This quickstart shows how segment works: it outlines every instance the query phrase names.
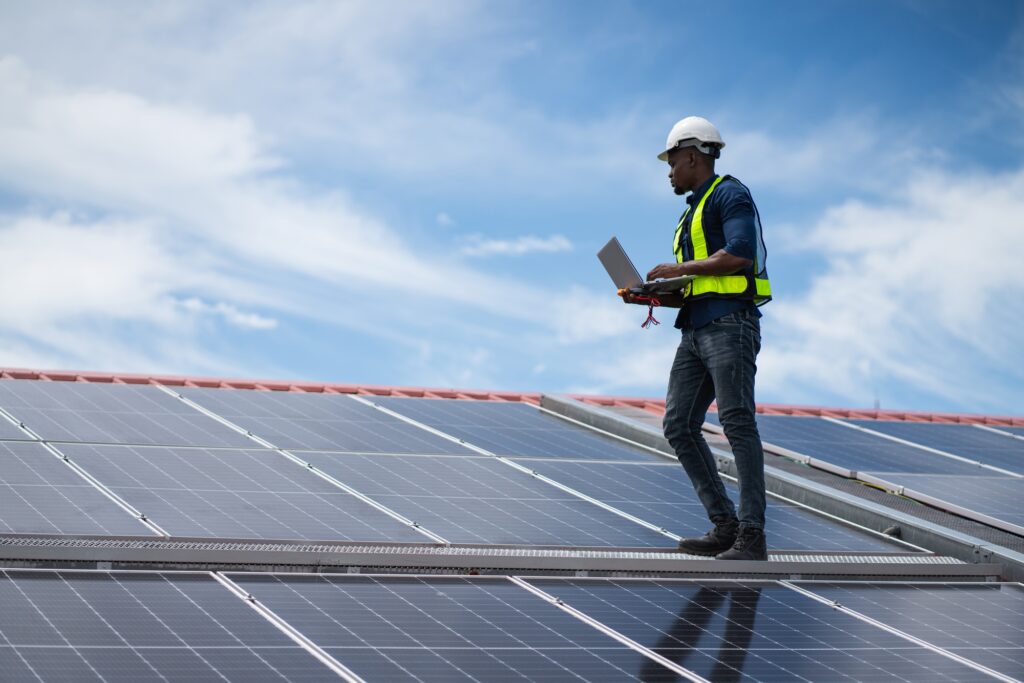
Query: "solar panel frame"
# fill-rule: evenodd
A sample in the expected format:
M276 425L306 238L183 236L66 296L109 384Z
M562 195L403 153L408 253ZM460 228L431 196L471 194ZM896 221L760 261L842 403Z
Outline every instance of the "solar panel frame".
M794 581L798 586L930 643L965 657L1013 678L1024 678L1024 586L1011 583L947 583Z
M0 441L33 441L34 439L20 428L18 425L8 419L4 414L0 413Z
M0 611L0 650L18 655L7 660L22 665L19 673L48 680L84 680L91 674L98 680L132 680L170 679L256 681L298 678L305 680L337 680L336 675L207 574L187 572L117 572L66 570L8 570L0 571L0 602L7 608Z
M675 533L686 536L703 534L711 523L690 482L679 464L656 465L532 459L518 461L540 473L597 499ZM766 526L772 548L829 552L842 551L906 552L906 546L822 516L818 516L800 507L774 499L769 495ZM727 490L734 501L738 501L738 488L731 482L725 481Z
M650 462L662 462L664 457L644 449L580 426L526 403L443 399L425 399L398 397L373 397L375 402L397 413L498 455L513 457L541 457Z
M177 390L186 398L282 449L364 453L469 454L474 453L456 443L394 417L343 394L336 394L182 387Z
M194 409L155 386L99 383L17 380L0 380L0 406L44 440L52 442L69 442L251 448L255 445L250 439Z
M347 484L452 542L500 544L617 547L648 547L675 546L670 538L539 480L491 456L414 456L346 454L305 452L301 457L323 472Z
M430 538L270 449L214 449L77 444L65 444L61 450L76 464L173 536L336 541L430 542Z
M502 577L383 576L247 574L227 575L261 602L358 675L377 676L383 679L428 681L529 679L534 680L638 680L637 672L648 672L650 681L675 681L677 675Z
M657 653L710 680L921 680L964 680L977 677L977 671L926 648L894 637L883 629L832 608L776 582L711 580L546 578L524 577L524 580Z
M0 442L0 533L79 535L153 536L155 532L117 504L38 442Z
M870 420L852 420L845 420L852 424L946 452L1024 475L1024 441L1014 439L969 425L920 422Z

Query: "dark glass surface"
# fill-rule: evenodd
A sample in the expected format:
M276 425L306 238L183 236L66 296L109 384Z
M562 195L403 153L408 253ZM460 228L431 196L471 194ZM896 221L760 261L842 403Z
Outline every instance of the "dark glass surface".
M132 444L190 445L217 447L253 447L252 441L153 386L17 380L0 382L0 405L47 441Z
M924 583L863 583L845 582L829 583L808 582L800 584L804 588L937 646L947 649L1012 677L1024 679L1024 590L1019 584L965 583L946 584Z
M710 523L682 467L676 464L657 465L627 464L532 459L519 462L546 476L641 518L684 536L701 535L710 528ZM906 552L904 547L812 513L798 507L776 501L769 497L766 528L770 547L775 550ZM734 502L738 502L738 489L727 481L726 486Z
M499 455L659 462L659 456L540 411L534 406L522 403L487 401L377 397L375 401L403 415Z
M171 535L231 538L327 540L400 541L424 542L430 539L271 450L217 450L158 447L99 446L70 444L61 447L67 456Z
M153 532L76 473L66 464L39 444L31 442L0 442L0 533L89 534L103 535L152 536Z
M675 681L675 674L508 581L500 578L311 576L231 574L231 578L292 625L356 673L370 680L405 681L502 681L506 680Z
M1020 436L1024 436L1024 427L999 427L1000 431L1004 431Z
M1024 479L1012 478L1008 476L983 476L965 477L900 473L891 474L892 479L907 488L960 506L999 519L1024 527Z
M911 472L966 475L983 474L984 470L974 465L936 454L814 417L800 417L769 415L757 415L757 421L760 435L763 441L857 472L885 473L890 472Z
M612 628L712 681L806 680L811 681L864 680L940 681L985 680L974 670L778 584L753 582L697 582L642 580L527 579L529 582Z
M920 423L916 422L869 420L848 420L852 423L899 438L998 467L1024 474L1024 440L1019 440L964 424Z
M335 675L207 574L180 574L54 571L36 572L9 570L0 574L0 672L4 681L96 680L132 682L154 680L225 681L337 680Z
M195 402L281 448L297 450L316 450L373 453L471 454L472 452L455 443L354 400L348 395L311 393L193 388L183 388L180 393Z
M673 546L671 539L538 480L492 457L397 456L314 453L302 453L314 466L453 542L585 546Z

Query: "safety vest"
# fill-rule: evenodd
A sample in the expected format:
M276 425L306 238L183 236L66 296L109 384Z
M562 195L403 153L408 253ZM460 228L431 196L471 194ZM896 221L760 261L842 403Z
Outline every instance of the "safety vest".
M766 255L764 251L759 218L755 209L758 233L753 268L754 275L740 274L716 276L699 275L687 285L683 291L684 299L689 300L700 298L724 298L751 299L759 306L771 300L771 289L765 266ZM704 205L720 183L727 179L736 180L730 176L720 176L713 183L698 203L691 221L689 232L693 249L692 259L684 259L682 240L684 222L691 208L689 205L677 225L674 238L673 248L677 264L687 260L699 261L709 257L707 242L702 223Z

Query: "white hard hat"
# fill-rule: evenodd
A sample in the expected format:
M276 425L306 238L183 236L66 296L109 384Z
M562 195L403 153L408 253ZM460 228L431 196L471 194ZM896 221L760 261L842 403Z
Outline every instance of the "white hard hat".
M662 161L667 160L669 151L678 147L694 146L703 153L718 157L718 151L725 146L718 129L705 118L697 116L689 116L677 122L671 130L668 136L665 150L657 156Z

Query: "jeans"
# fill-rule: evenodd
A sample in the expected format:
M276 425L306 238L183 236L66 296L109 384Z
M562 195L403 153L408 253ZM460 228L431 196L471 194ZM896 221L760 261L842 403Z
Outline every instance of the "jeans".
M741 527L764 528L765 518L764 456L755 418L754 384L757 354L760 349L760 322L754 313L745 310L726 315L699 329L684 329L670 375L663 426L665 435L689 477L710 519L738 516ZM719 419L734 454L740 489L738 515L727 493L701 429L708 408L716 396Z

